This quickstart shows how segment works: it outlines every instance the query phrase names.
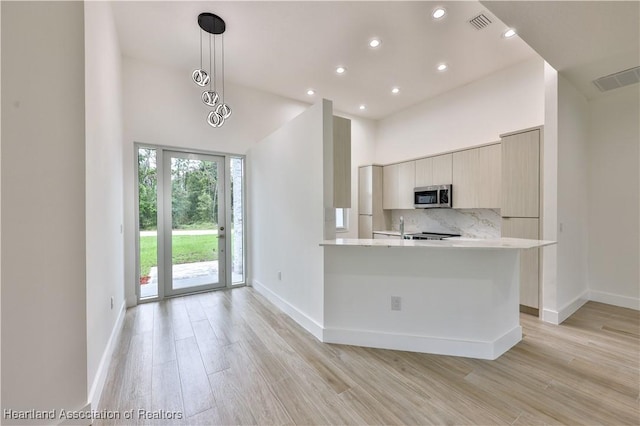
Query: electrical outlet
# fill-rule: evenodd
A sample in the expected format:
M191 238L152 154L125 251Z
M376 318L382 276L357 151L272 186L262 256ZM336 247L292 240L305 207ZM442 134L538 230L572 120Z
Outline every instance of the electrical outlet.
M400 311L401 309L401 297L395 296L391 296L391 310L394 311Z
M110 297L110 308L113 309L114 305L114 299L113 297L114 296Z
M282 272L280 271L278 271L278 280L280 280L281 282L282 278Z

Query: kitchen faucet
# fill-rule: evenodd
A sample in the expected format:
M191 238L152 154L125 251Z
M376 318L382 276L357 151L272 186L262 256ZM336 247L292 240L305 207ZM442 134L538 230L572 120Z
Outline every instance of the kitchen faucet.
M406 239L405 238L404 224L404 220L403 216L400 216L400 235L402 240Z

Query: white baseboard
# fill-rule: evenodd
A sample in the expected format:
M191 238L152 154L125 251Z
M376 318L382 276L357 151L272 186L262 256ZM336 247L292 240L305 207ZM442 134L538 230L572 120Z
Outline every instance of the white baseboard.
M496 359L506 352L522 340L522 326L518 326L513 329L494 341L492 344L494 353L492 359Z
M121 332L124 320L126 309L126 301L123 301L116 321L113 328L109 339L100 361L95 378L91 387L88 398L90 408L96 409L98 408L101 396L106 380L114 349Z
M542 321L545 322L556 325L559 325L559 312L548 309L543 309L542 314Z
M324 342L328 343L343 344L377 348L446 355L492 360L496 359L522 339L522 328L519 325L494 341L477 341L415 335L408 335L360 330L329 328L324 329Z
M640 310L640 299L632 297L625 296L599 291L589 290L589 300L607 304L622 307L636 310Z
M494 360L518 343L522 338L522 328L517 326L494 341L480 341L448 339L436 337L396 334L358 330L326 328L319 324L258 281L252 279L252 287L263 296L322 342L353 345L369 347L458 356L473 358Z
M589 291L585 290L584 292L562 307L560 310L556 311L548 309L543 309L542 320L552 324L559 325L572 315L589 300Z
M285 300L268 288L256 280L252 280L252 287L261 294L305 329L317 338L318 340L323 341L323 326L319 324Z
M568 318L574 313L588 301L589 301L589 297L588 290L586 290L573 300L560 309L558 317L560 323L564 322Z

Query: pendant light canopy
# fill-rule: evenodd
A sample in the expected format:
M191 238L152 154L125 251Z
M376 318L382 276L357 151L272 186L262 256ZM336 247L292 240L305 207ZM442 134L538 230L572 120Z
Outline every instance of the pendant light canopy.
M198 24L202 31L200 32L200 68L193 71L192 76L194 83L201 87L210 86L202 94L201 98L204 104L215 109L208 113L207 119L207 123L213 127L221 127L231 114L231 109L224 101L224 39L223 34L226 29L226 25L223 19L212 13L201 13L198 17ZM208 71L203 68L203 63L202 30L208 34L209 52L209 67ZM220 73L217 72L216 49L218 42L218 37L220 40L221 51L220 56ZM221 90L218 94L216 80L220 80L221 84ZM220 75L219 79L216 77Z

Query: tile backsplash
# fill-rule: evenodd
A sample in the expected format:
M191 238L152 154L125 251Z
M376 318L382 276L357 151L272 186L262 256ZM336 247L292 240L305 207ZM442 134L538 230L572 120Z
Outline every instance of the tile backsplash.
M405 233L422 232L455 233L469 238L499 238L501 234L501 218L499 209L415 209L411 210L392 210L392 230L399 230L400 216L404 216Z

